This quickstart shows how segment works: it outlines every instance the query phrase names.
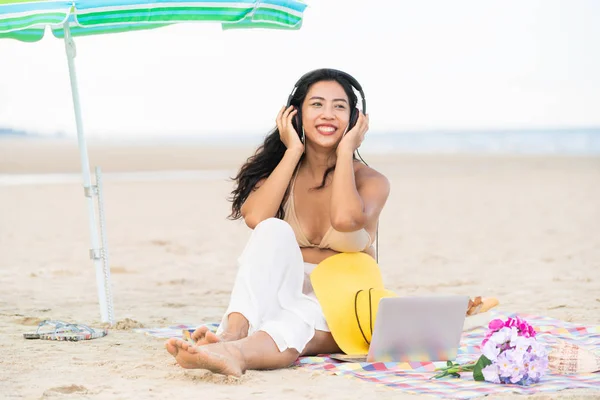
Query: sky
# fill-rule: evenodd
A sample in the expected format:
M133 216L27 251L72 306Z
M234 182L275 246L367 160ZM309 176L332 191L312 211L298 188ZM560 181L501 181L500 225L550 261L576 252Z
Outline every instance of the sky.
M263 135L273 128L276 115L299 77L314 68L334 67L352 74L364 87L372 133L424 130L456 130L591 127L600 125L600 1L586 0L455 0L369 1L308 0L302 28L296 31L266 30L223 30L217 24L182 24L154 30L76 38L77 51L76 64L85 136L96 138L132 138L174 136L202 136L220 134ZM0 128L22 129L40 134L75 136L76 132L64 43L47 32L43 40L36 43L23 43L10 39L0 40Z

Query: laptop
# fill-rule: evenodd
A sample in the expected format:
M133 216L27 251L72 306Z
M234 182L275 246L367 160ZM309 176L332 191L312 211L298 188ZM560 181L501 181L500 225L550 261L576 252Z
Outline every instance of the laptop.
M358 355L332 354L330 358L350 362L395 362L452 361L456 358L468 306L469 296L449 296L389 297L380 300L368 356Z

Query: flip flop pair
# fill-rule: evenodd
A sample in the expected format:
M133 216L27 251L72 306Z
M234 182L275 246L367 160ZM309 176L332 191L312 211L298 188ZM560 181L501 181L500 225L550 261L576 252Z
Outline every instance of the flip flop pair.
M84 324L75 324L57 320L43 320L38 326L35 332L25 333L23 335L25 339L57 340L58 341L77 341L94 339L106 336L109 332L105 329L101 330L96 330Z

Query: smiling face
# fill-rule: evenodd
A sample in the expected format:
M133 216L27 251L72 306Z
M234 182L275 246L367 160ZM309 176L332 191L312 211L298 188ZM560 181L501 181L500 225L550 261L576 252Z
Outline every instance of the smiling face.
M350 107L348 98L342 86L336 81L321 81L315 83L310 87L302 105L302 122L305 134L307 140L312 142L321 147L332 148L336 147L343 135L348 125L350 116Z

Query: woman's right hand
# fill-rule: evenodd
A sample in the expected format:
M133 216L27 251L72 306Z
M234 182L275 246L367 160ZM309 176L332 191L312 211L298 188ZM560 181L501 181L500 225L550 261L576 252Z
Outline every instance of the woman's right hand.
M304 150L304 146L292 124L293 119L297 112L294 106L287 107L287 110L285 106L279 111L276 120L277 127L280 135L280 139L289 150L297 149L303 152Z

